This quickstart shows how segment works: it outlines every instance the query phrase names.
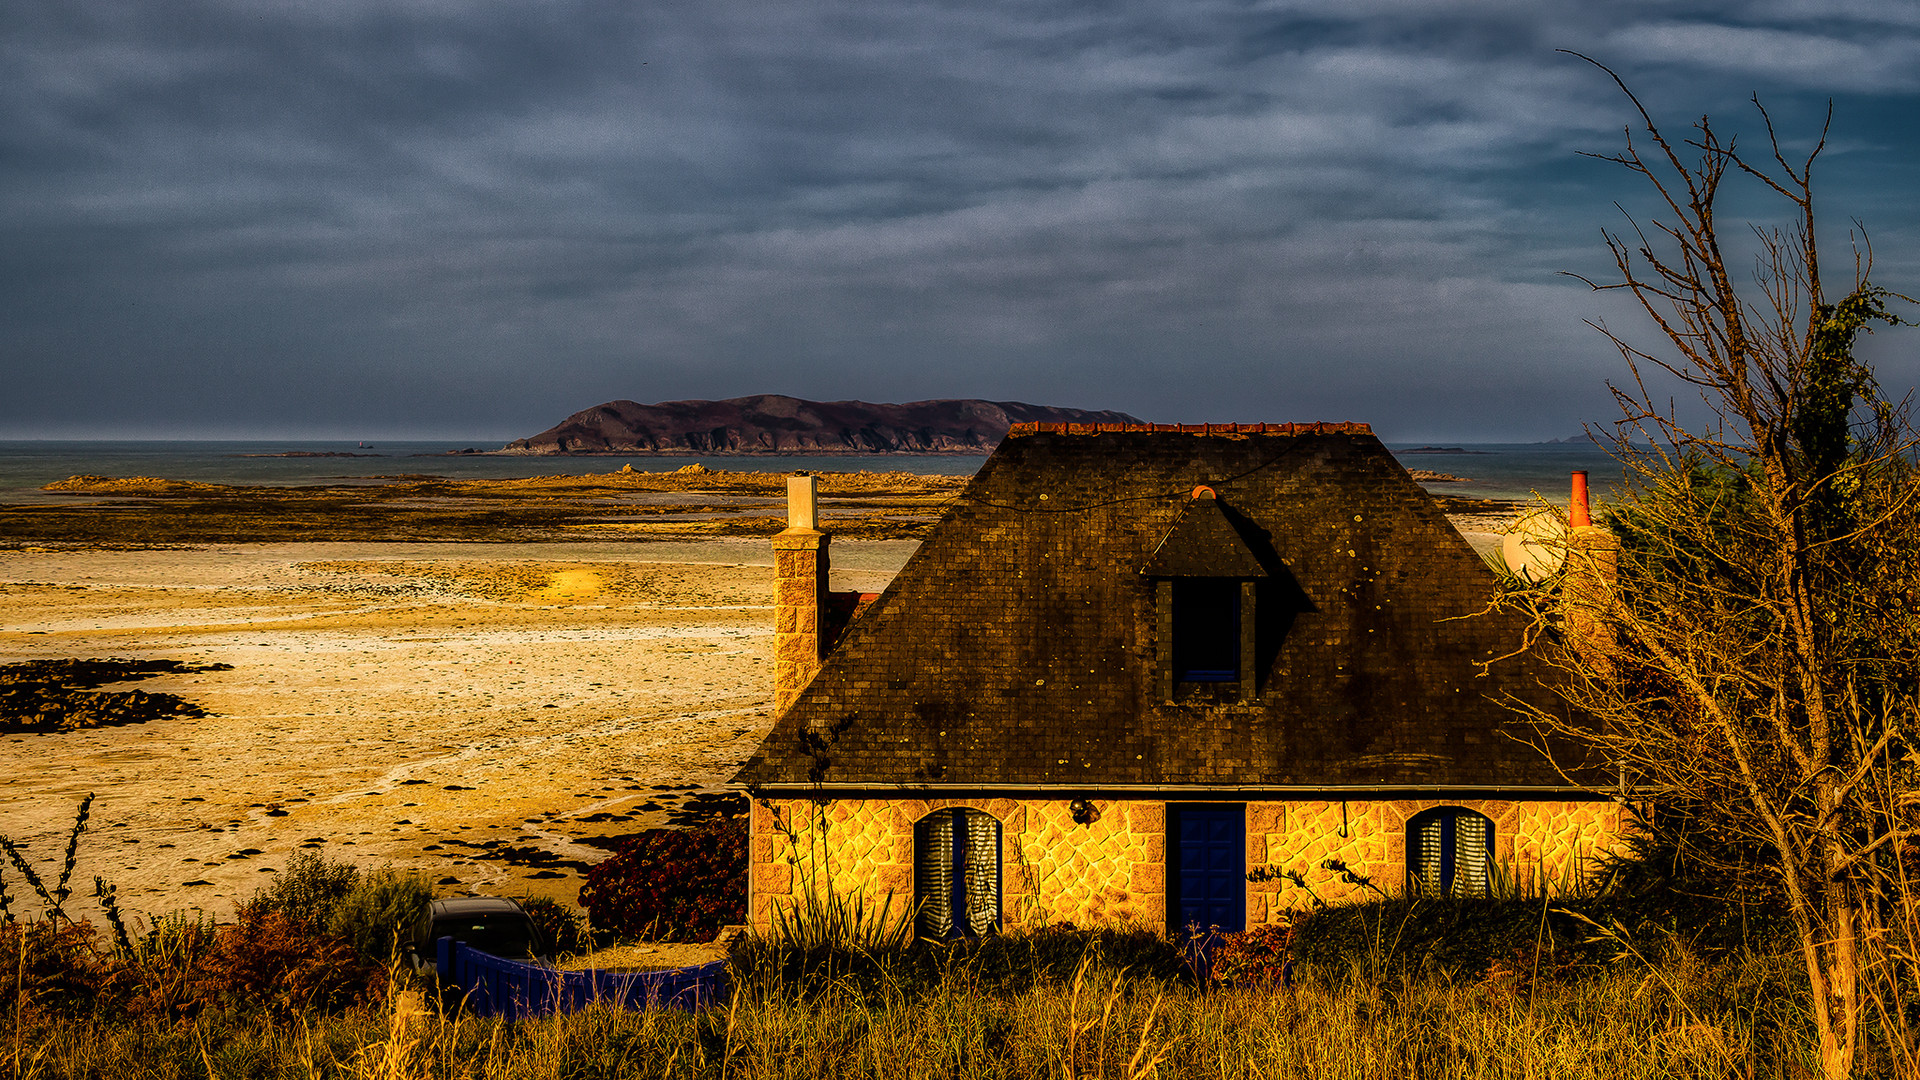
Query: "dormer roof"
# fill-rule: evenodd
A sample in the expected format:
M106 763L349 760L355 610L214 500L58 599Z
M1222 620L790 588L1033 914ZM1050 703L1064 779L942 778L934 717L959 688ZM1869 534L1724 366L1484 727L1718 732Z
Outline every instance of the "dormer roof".
M1258 579L1269 575L1223 509L1215 493L1209 488L1198 488L1139 572L1148 577L1186 577Z

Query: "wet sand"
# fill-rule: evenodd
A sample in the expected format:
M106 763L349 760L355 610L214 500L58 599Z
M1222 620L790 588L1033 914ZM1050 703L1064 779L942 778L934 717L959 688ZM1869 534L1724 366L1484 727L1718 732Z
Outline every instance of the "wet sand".
M73 880L76 895L90 893L95 874L118 886L122 907L147 915L194 908L225 918L299 851L423 872L443 891L575 899L582 869L606 855L593 841L661 824L713 799L771 722L771 556L764 539L650 544L240 544L177 550L0 551L0 660L118 657L232 664L232 670L146 679L126 686L181 695L213 715L75 732L6 735L0 791L0 832L21 843L43 875L55 875L74 807L88 791L98 794ZM882 589L916 542L835 540L834 589ZM7 870L16 901L28 890Z
M0 547L71 544L135 548L161 543L370 542L542 542L645 541L764 537L782 528L787 478L784 473L716 471L694 464L667 472L621 471L597 474L466 480L429 476L392 476L296 486L227 485L149 477L76 476L46 485L27 500L0 505ZM818 473L822 512L833 518L840 538L869 540L921 537L968 481L968 477L865 471Z

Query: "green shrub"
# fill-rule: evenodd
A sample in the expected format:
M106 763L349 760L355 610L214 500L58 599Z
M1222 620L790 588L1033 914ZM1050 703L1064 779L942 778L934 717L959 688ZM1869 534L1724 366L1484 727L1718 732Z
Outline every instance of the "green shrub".
M873 953L899 951L914 940L914 909L908 905L896 905L891 893L874 905L863 891L847 894L807 889L798 902L776 903L772 908L772 940L782 949L803 953L821 950L855 950Z
M362 962L383 966L390 960L396 946L433 898L431 886L418 876L384 869L365 874L351 863L329 861L308 851L294 854L278 878L240 907L242 921L278 914L305 925L311 934L330 934L344 941Z
M269 886L258 891L252 899L241 906L241 914L260 916L276 911L323 929L331 924L335 907L354 890L360 879L360 871L352 863L328 861L316 854L302 851L292 855L285 868Z
M117 1006L131 1016L177 1020L195 1014L205 1005L202 966L218 944L220 930L208 916L177 913L156 919L146 933L131 939L128 947L117 954L116 982L119 993Z
M141 961L171 962L176 958L201 956L210 948L217 931L217 925L212 918L202 913L173 912L152 921L146 933L132 939L131 958Z
M347 943L362 962L382 966L390 962L395 951L433 899L432 887L418 875L382 869L359 877L357 883L332 906L325 925L327 932Z
M1291 954L1335 981L1359 974L1374 978L1393 973L1435 973L1470 979L1480 977L1497 963L1537 949L1560 960L1606 959L1612 952L1595 939L1590 925L1567 913L1568 903L1484 898L1399 898L1358 904L1339 904L1314 911L1297 925Z
M1564 971L1574 966L1610 963L1627 957L1629 942L1641 951L1658 950L1665 941L1683 940L1706 954L1727 954L1779 942L1776 918L1752 917L1744 940L1737 913L1728 915L1729 905L1689 899L1676 906L1663 905L1658 899L1610 895L1569 899L1403 898L1322 908L1298 920L1290 955L1332 979L1429 973L1476 979L1497 968Z
M920 942L922 950L957 949L987 986L1016 992L1040 985L1069 983L1083 960L1091 952L1105 966L1135 977L1162 982L1181 980L1189 972L1180 950L1153 931L1127 924L1081 929L1070 923L1058 923L1036 930L993 935L973 941L943 946Z
M545 946L557 956L570 956L585 952L588 945L588 935L585 920L577 910L547 897L525 899L519 902L543 937Z
M1631 928L1658 927L1685 938L1693 948L1710 955L1747 949L1792 951L1798 948L1774 859L1748 841L1703 835L1690 808L1662 806L1660 814L1627 833L1619 849L1594 860L1594 874L1602 899L1589 914L1606 923L1616 918Z

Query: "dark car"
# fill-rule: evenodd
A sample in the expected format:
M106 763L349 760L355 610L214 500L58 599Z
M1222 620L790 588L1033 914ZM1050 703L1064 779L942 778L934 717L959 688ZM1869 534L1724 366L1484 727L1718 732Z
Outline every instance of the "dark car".
M491 897L460 897L433 901L415 925L410 951L416 969L425 972L433 970L436 962L438 938L448 937L491 955L516 960L551 963L551 951L535 923L521 906L511 899Z

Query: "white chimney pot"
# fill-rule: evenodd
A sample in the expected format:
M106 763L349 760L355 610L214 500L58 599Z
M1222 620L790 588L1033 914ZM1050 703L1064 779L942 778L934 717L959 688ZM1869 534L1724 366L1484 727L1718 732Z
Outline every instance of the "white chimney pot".
M787 482L788 500L788 528L792 530L814 530L818 529L817 520L816 478L811 475L789 477Z

